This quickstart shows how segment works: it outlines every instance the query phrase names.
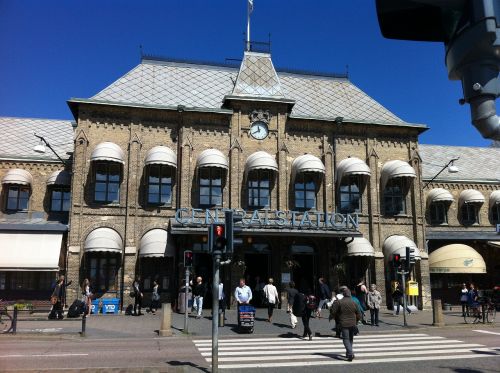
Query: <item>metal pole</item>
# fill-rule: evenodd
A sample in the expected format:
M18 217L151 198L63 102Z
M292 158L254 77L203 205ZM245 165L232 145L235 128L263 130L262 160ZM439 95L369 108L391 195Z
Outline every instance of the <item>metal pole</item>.
M406 298L405 284L406 278L406 271L403 270L401 273L402 277L402 282L403 300L403 320L405 328L407 326L406 313L406 309L407 305Z
M190 272L188 267L186 267L185 270L185 288L184 301L185 305L184 320L184 333L188 333L188 304L189 296L188 298L189 282L189 276Z
M84 313L82 317L82 323L81 332L81 336L85 336L86 330L86 313Z
M18 310L17 306L14 306L13 317L12 324L11 322L12 333L15 334L16 334L17 330L17 324L18 314Z
M221 251L214 251L213 260L213 273L212 296L212 373L218 373L218 322L219 300L219 275L221 255Z

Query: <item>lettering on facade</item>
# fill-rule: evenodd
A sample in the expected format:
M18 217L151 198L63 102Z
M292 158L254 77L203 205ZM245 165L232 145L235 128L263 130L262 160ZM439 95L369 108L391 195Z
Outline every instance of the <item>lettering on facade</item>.
M256 210L249 212L242 209L233 209L233 211L242 217L242 223L243 227L285 227L291 229L302 229L307 228L311 229L342 230L357 230L359 226L358 214L344 214L331 212L313 211L293 211L271 210ZM224 222L224 212L231 209L218 209L180 208L176 210L175 219L180 225L208 225L214 223L220 223Z

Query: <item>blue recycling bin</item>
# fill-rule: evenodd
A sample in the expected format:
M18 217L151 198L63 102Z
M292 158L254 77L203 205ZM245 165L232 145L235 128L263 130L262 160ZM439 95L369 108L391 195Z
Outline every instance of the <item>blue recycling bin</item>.
M95 314L99 313L99 304L100 300L98 299L96 299L91 302L91 314Z
M102 313L105 314L118 314L119 308L119 299L117 298L104 298L106 299L102 299Z

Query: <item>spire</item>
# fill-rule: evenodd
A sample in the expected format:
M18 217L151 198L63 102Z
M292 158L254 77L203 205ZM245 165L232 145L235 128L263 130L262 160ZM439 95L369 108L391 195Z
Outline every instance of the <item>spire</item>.
M253 4L253 0L247 0L247 30L246 50L249 51L250 49L250 16L253 11L254 6Z

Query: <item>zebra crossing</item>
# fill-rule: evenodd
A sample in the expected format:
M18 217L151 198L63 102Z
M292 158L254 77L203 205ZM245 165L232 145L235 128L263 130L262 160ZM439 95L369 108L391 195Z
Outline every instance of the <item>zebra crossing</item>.
M310 341L294 337L246 338L225 338L219 339L218 361L220 369L234 369L267 368L333 365L401 362L409 361L461 359L470 359L482 357L486 353L490 356L500 356L497 351L480 344L468 343L458 340L424 334L378 334L374 335L361 335L354 338L354 352L356 357L351 363L345 360L345 350L341 339L330 337L317 337ZM197 339L193 341L198 350L207 362L211 363L211 339Z

